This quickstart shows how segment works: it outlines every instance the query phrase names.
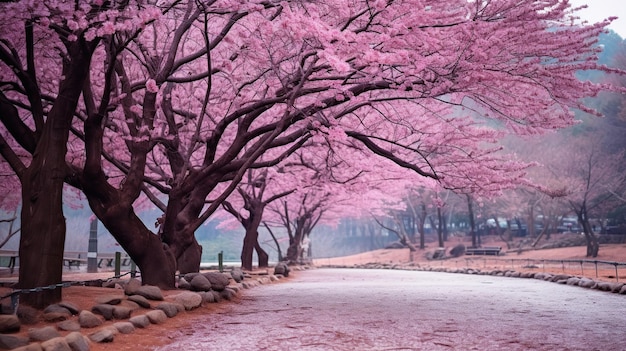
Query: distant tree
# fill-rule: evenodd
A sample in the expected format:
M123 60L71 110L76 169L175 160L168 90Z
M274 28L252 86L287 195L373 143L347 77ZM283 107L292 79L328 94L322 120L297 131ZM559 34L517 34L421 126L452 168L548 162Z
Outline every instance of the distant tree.
M253 254L255 250L259 261L257 267L268 267L269 263L269 255L262 249L258 240L258 233L259 227L263 219L264 210L267 205L296 191L296 187L290 189L284 179L270 177L267 170L258 171L248 170L248 175L245 182L241 182L237 189L238 194L241 202L241 210L235 208L231 201L226 200L222 204L225 210L231 214L242 224L245 229L245 233L241 256L242 269L252 270L253 266ZM273 187L275 192L267 191L269 187ZM276 186L279 184L282 186L282 190Z
M12 216L13 217L0 219L0 223L8 223L9 225L6 231L6 236L2 237L0 240L0 248L4 247L10 239L20 232L20 228L14 228L15 221L17 220L17 209L16 209Z
M581 226L587 242L587 257L598 257L599 245L592 223L592 218L602 212L603 207L620 200L614 193L622 193L626 183L622 161L625 156L621 155L600 154L596 148L592 147L576 151L577 155L572 155L572 161L567 169L568 189L569 194L567 200L575 213Z
M587 241L587 256L594 257L598 256L599 245L592 219L603 221L608 209L617 207L622 202L619 195L626 191L626 177L624 173L623 153L609 153L602 151L601 132L591 131L574 138L569 134L556 135L552 138L536 144L541 150L552 150L548 153L542 152L541 162L544 166L535 173L533 177L543 179L546 188L560 189L559 204L547 202L542 205L544 218L552 219L554 225L555 220L571 213L575 214ZM563 202L568 207L563 207Z

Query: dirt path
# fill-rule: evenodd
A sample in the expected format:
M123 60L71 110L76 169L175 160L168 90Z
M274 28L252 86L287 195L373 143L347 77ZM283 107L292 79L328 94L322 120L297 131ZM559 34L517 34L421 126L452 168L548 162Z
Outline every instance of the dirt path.
M613 350L626 349L624 317L624 296L529 279L389 270L319 269L300 273L288 284L270 285L247 291L241 302L218 314L195 322L177 334L169 345L161 347L157 351L184 350L188 351L201 350L422 350Z

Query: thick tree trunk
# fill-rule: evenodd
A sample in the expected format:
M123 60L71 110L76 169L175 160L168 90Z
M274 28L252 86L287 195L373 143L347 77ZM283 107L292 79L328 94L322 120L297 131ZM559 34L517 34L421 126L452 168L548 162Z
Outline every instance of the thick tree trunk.
M136 215L133 209L115 205L103 206L107 211L100 211L98 207L93 205L93 201L89 201L94 212L103 224L116 239L137 265L141 273L142 284L158 286L163 289L175 289L175 283L176 264L174 255L167 244L163 243L160 237L147 229L143 223Z
M468 213L470 225L470 230L472 241L472 247L478 247L477 237L474 212L472 200L470 195L467 195Z
M592 229L592 227L586 214L586 208L584 208L577 212L578 221L581 225L586 239L587 247L586 256L588 257L597 258L599 251L599 242Z
M257 253L258 259L258 267L260 268L265 267L269 267L269 256L265 250L264 252L257 239L257 242L255 246L255 249Z
M108 230L139 268L141 275L142 284L158 286L163 289L175 289L176 260L174 252L167 244L162 241L161 236L150 231L136 214L131 202L127 199L125 193L110 186L106 181L105 175L97 169L92 173L87 166L85 177L90 177L90 181L85 183L84 192L88 200L90 207L96 216Z
M427 215L426 208L426 206L423 202L421 206L420 226L419 230L420 238L420 249L425 249L425 223Z
M201 261L202 254L203 250L201 245L200 246L195 239L177 259L177 267L178 271L182 274L199 272Z
M286 255L285 259L289 262L293 262L293 263L297 262L300 255L300 249L303 236L303 231L298 227L294 236L290 240L289 246Z
M23 183L22 193L23 203L21 217L21 235L19 249L20 263L18 287L23 289L30 288L44 287L57 284L62 281L63 257L66 229L66 225L62 210L62 199L63 177L60 173L62 167L51 168L54 163L51 159L46 158L46 162L33 162L28 170ZM53 290L44 290L40 292L20 295L21 302L39 309L43 308L50 304L61 301L61 287Z
M248 210L250 215L248 219L242 219L240 220L246 229L241 256L242 268L252 270L253 264L253 255L256 248L259 260L259 267L263 266L261 260L263 259L264 268L268 266L268 255L260 247L258 241L258 228L260 224L265 206L264 202L253 200L248 200L246 209Z
M21 178L22 188L21 238L19 247L20 265L18 287L23 288L33 288L54 285L62 282L63 257L66 226L62 208L63 185L66 175L65 171L67 147L69 132L84 80L88 73L93 48L81 41L68 45L68 60L63 69L64 80L60 84L58 95L48 115L30 165ZM23 295L20 301L37 308L41 308L61 300L61 288Z
M258 231L254 230L255 231L250 231L246 230L246 233L244 237L242 250L241 254L241 258L242 268L246 270L253 270L253 255L255 247L257 244L258 235Z
M439 247L444 247L443 229L442 226L442 216L441 209L437 207L437 213L438 223L436 226L432 218L430 218L431 224L431 226L437 230L437 234Z

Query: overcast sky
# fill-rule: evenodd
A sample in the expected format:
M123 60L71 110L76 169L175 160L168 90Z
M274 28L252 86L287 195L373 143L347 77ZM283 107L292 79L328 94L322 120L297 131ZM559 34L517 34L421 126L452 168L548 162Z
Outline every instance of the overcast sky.
M617 20L613 21L609 28L616 32L624 39L626 39L626 0L570 0L570 2L574 7L587 4L588 8L579 12L580 16L591 23L595 23L612 16L620 17Z

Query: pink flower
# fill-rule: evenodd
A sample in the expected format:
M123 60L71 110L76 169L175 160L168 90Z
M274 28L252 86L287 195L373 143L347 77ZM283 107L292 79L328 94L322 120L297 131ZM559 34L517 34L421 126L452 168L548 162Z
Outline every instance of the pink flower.
M74 31L78 29L79 27L78 23L76 21L72 20L68 20L67 23L68 28L72 31Z
M157 93L159 89L159 88L155 80L153 79L148 79L146 83L146 88L148 92L153 93Z
M96 37L96 31L94 28L90 28L90 29L86 31L84 35L85 39L85 40L90 41L94 40Z

